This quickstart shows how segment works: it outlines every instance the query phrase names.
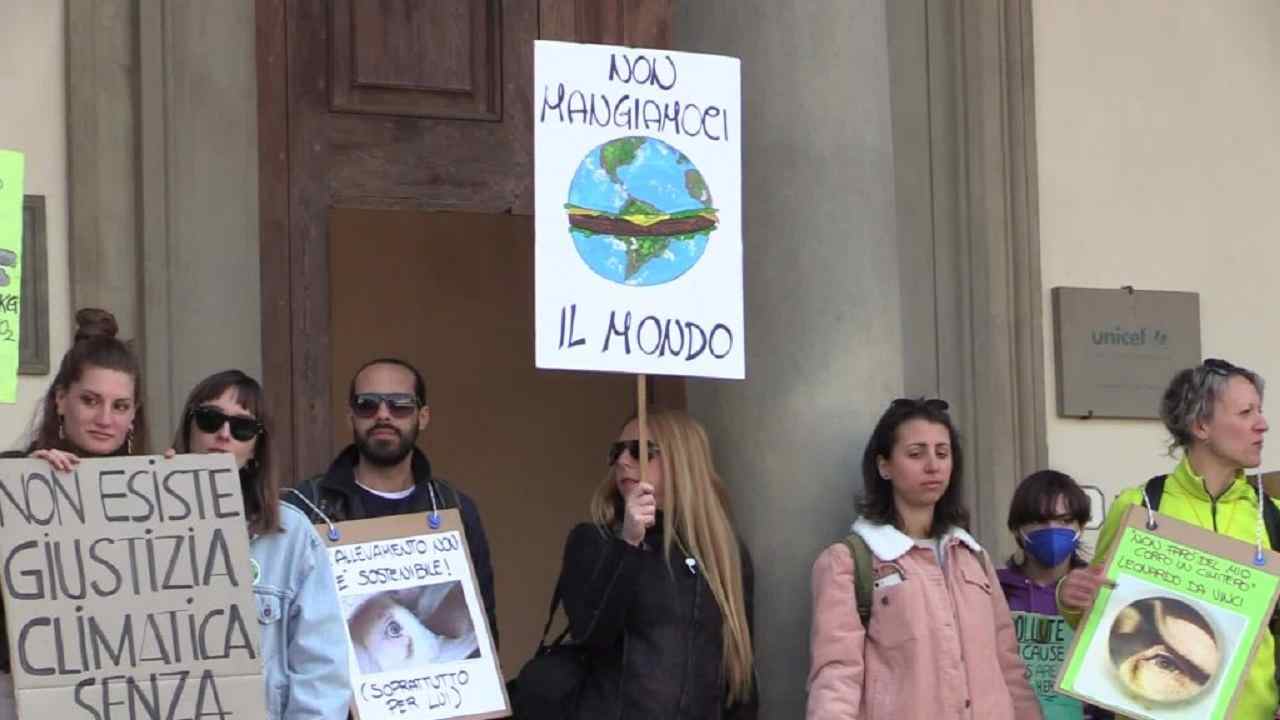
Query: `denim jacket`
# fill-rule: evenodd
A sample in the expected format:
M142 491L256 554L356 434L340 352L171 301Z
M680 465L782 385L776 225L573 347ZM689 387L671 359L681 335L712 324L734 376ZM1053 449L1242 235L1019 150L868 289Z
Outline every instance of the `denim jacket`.
M280 503L281 532L254 536L249 549L255 565L253 586L261 632L261 651L265 678L267 720L346 720L351 697L347 645L341 610L326 549L304 514L290 504Z

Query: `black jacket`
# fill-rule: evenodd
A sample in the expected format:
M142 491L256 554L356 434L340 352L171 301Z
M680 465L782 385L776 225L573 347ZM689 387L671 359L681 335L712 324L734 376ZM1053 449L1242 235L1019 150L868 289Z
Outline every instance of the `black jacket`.
M576 717L585 720L708 720L723 719L753 720L759 711L755 693L749 702L724 709L725 688L721 676L722 652L722 620L719 608L704 577L673 544L669 562L662 557L661 518L639 549L591 524L579 524L569 535L559 582L574 641L588 649L592 666L583 688ZM745 605L748 623L753 623L753 570L745 546L741 546Z
M431 494L427 486L433 486L440 509L457 508L460 513L470 554L495 646L498 642L494 580L490 551L477 507L473 500L442 478L432 476L430 463L425 454L415 447L413 451L411 467L415 485L410 513L431 511ZM312 477L295 488L326 517L320 517L293 493L285 493L283 498L304 512L316 523L366 519L371 517L362 503L360 489L355 482L354 468L358 462L358 451L354 445L349 445L335 459L326 473Z

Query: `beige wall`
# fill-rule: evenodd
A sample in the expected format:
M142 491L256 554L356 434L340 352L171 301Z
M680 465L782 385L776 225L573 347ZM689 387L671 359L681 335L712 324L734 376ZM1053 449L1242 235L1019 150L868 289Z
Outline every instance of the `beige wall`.
M1280 266L1280 20L1280 4L1270 0L1197 1L1133 0L1126 2L1037 0L1034 5L1035 70L1043 272L1049 456L1052 466L1103 488L1107 497L1171 466L1163 455L1165 435L1159 421L1076 420L1056 417L1050 289L1057 285L1194 291L1200 293L1203 352L1255 368L1280 389L1280 330L1272 304ZM1280 449L1263 456L1265 469L1280 467Z
M46 0L10 0L4 8L4 22L0 22L0 67L9 68L0 84L5 111L0 113L0 147L25 153L25 193L46 196L50 316L50 358L54 369L67 348L72 331L68 295L67 226L67 143L65 99L65 3ZM0 448L7 449L18 444L28 428L32 413L53 375L45 376L20 376L16 406L0 405Z

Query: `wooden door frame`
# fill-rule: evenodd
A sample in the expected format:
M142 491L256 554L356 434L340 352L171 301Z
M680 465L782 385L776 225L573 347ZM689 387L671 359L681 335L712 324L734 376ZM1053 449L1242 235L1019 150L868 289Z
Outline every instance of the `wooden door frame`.
M274 409L273 435L275 472L282 485L292 486L329 463L333 423L328 403L331 393L328 242L328 211L336 204L330 185L327 147L309 142L308 125L327 109L327 85L330 71L327 57L309 57L290 68L289 38L298 36L290 26L289 0L255 0L258 100L259 183L263 382L269 406ZM663 48L670 47L672 0L539 0L539 38ZM455 207L426 208L418 199L383 198L377 206L387 208L459 210ZM665 391L673 404L683 405L683 382L659 382L654 394Z

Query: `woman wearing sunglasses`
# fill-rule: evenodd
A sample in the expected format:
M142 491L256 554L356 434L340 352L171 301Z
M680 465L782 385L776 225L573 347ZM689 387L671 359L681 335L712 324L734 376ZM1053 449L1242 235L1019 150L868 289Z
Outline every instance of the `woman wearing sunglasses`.
M862 471L865 490L852 531L858 538L829 546L816 560L812 575L813 611L807 717L812 720L893 718L901 720L964 717L1005 720L1042 718L1040 706L1026 679L1008 607L989 557L967 530L968 513L962 504L962 451L944 400L900 399L893 402L878 421L863 454ZM871 572L855 568L854 548L866 548ZM859 598L855 589L860 574L872 598ZM871 610L864 625L859 604Z
M1207 359L1200 365L1177 372L1168 386L1160 403L1160 416L1171 437L1170 454L1180 451L1181 457L1172 472L1122 492L1110 507L1100 532L1092 567L1070 571L1058 586L1058 604L1067 620L1074 625L1092 604L1105 580L1102 568L1115 543L1128 510L1138 504L1174 518L1257 546L1259 552L1271 544L1260 496L1264 495L1259 475L1256 488L1247 478L1244 470L1260 466L1263 437L1269 427L1262 410L1264 381L1258 374L1220 359ZM1234 713L1241 718L1272 718L1276 715L1278 700L1274 636L1264 631Z
M704 428L684 412L662 411L648 415L649 446L641 451L637 420L628 421L608 452L609 470L590 502L591 523L578 524L568 537L559 585L574 641L589 651L591 669L578 697L577 718L625 717L634 720L701 720L719 718L756 718L757 709L751 632L752 572L750 560L730 521L725 489L713 466L709 442ZM640 462L646 462L644 483L640 482Z
M305 515L291 505L280 502L277 482L269 471L270 447L263 391L257 381L238 370L224 370L205 379L190 392L173 443L176 453L232 453L239 467L250 540L252 577L260 627L268 717L272 720L342 720L347 717L350 693L344 623L326 550Z

